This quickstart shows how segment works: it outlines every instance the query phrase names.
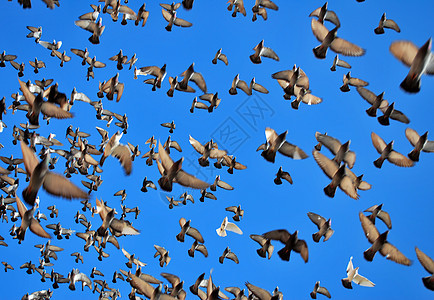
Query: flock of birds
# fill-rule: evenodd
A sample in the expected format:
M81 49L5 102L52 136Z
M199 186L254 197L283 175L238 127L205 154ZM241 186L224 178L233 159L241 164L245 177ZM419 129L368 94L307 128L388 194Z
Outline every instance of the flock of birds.
M200 192L200 201L217 198L217 191L235 189L218 175L211 184L183 168L184 157L174 162L172 151L182 152L184 142L172 140L170 135L165 142L153 136L145 141L146 153L131 143L122 144L121 140L129 131L128 117L105 109L103 99L126 102L122 97L126 86L120 79L119 73L100 82L96 95L87 95L74 89L69 97L52 78L25 82L25 62L19 63L18 57L5 51L0 56L0 67L9 67L6 62L18 71L17 93L12 94L12 100L3 97L0 101L0 149L20 144L21 158L1 156L0 175L0 216L4 233L9 222L13 222L8 243L16 239L20 245L30 233L49 240L34 246L40 249L39 267L30 261L19 266L30 274L38 272L42 281L51 280L52 288L27 293L22 299L50 299L60 284L67 283L70 290L76 290L76 282L99 294L99 299L115 299L121 296L118 288L95 276L106 278L95 266L89 275L74 268L67 275L54 271L57 253L65 250L52 239L54 235L58 240L80 238L85 242L83 252L93 248L101 262L110 256L108 243L121 250L126 259L127 269L114 270L111 281L115 284L122 280L131 285L130 299L185 299L189 292L203 300L220 299L283 299L283 292L277 288L271 292L247 282L247 291L239 287L220 288L214 284L210 273L206 280L204 272L188 290L178 276L168 273L160 273L169 284L141 271L146 264L120 246L117 238L127 235L138 235L142 232L127 219L132 213L137 220L141 209L124 205L127 196L126 189L116 192L113 197L120 197L121 213L98 198L98 190L105 176L102 169L107 158L113 157L119 160L126 176L131 175L136 158L140 156L147 166L156 165L161 177L152 181L145 176L141 190L145 194L150 189L172 192L176 184ZM372 185L353 172L357 154L350 149L350 141L343 143L329 134L316 132L315 137L318 143L312 151L312 156L320 168L331 181L324 189L325 196L334 197L338 187L351 198L359 200L359 191L371 190ZM331 70L352 67L339 56L363 56L365 49L336 35L341 25L337 13L328 9L328 2L310 13L312 33L321 44L313 48L313 55L319 59L325 59L329 49L336 53ZM391 218L380 203L359 213L361 226L371 246L363 253L366 261L372 261L377 252L396 263L410 266L412 261L388 241L388 234L392 227ZM122 16L122 26L130 22L145 27L149 14L144 3L136 12L130 8L127 0L100 0L104 5L91 4L92 11L82 14L75 22L76 26L90 32L89 42L96 45L103 42L104 28L101 15L108 14L115 23ZM434 55L431 51L431 37L421 48L408 41L395 41L390 46L390 53L411 69L400 85L407 93L418 93L421 88L421 76L434 74ZM150 76L143 82L152 86L152 92L161 89L167 73L166 65L137 67L136 54L128 58L121 50L106 62L99 61L88 49L70 48L87 68L86 79L95 79L94 68L104 68L113 62L119 71L128 66L136 80L140 76ZM407 128L405 134L413 148L408 154L395 151L393 141L385 141L375 132L371 133L372 145L381 156L372 163L380 169L385 160L399 167L413 167L419 160L421 152L434 152L434 141L428 140L428 131L421 135L411 128ZM175 92L196 93L197 88L203 93L192 101L190 112L200 109L213 113L223 104L218 92L209 94L205 78L192 63L180 76L167 77L170 85L167 95L173 98ZM250 238L260 246L256 253L261 257L270 259L274 251L273 241L278 241L284 246L276 252L281 260L289 262L291 251L298 252L305 263L309 262L308 238L284 229L278 229L259 234L251 234ZM72 125L65 130L69 148L55 138L61 132L44 137L36 131L46 122L54 132L56 119L73 119L77 102L81 109L95 110L96 119L105 121L108 128L114 119L119 131L111 135L103 127L96 127L100 140ZM383 114L377 119L381 125L390 126L390 119L409 125L409 118L383 98L385 93L377 94L366 88L368 81L353 77L349 71L343 78L342 92L349 92L351 85L371 105L365 112L371 117L377 117L377 109ZM292 109L298 109L301 102L310 105L320 104L323 99L311 93L308 75L297 65L291 69L279 71L271 75L283 90L285 100L291 100ZM42 225L48 218L41 210L44 200L38 198L40 188L52 196L68 199L79 199L83 205L82 212L76 211L75 222L84 226L80 229L64 228L57 219L53 224ZM189 143L200 156L197 163L202 167L209 167L211 159L216 169L227 168L227 173L246 172L247 166L213 140L202 143L189 135ZM295 160L305 160L310 156L298 146L288 141L288 131L280 133L267 126L265 130L266 141L256 149L266 161L275 164L277 153ZM197 251L208 258L208 252L203 236L191 220L179 218L180 233L175 236L178 241L192 243L187 255L194 257ZM27 38L31 38L60 60L60 68L66 63L78 63L76 58L63 50L61 41L46 42L42 40L42 27L28 26ZM182 7L187 10L193 9L194 0L185 0L180 3L160 4L163 18L168 22L166 31L179 30L172 27L192 27L192 23L178 17ZM222 238L231 232L242 235L243 231L237 224L243 219L244 211L239 204L225 209L232 214L233 224L226 216L215 232ZM334 235L330 218L308 211L308 217L319 230L311 235L314 242L327 241ZM237 73L229 90L229 95L236 95L239 89L249 96L256 92L268 95L269 90L253 78L248 85ZM342 286L351 290L354 284L374 288L374 283L359 273L359 268L354 268L351 256L346 271L347 277L342 279ZM262 40L253 49L250 59L253 64L261 64L264 58L280 61L279 55ZM252 9L254 22L258 15L267 21L269 10L279 11L278 5L270 0L256 0ZM185 191L179 199L166 196L169 210L193 202L196 195ZM10 125L3 122L3 115L9 112L15 114L19 124L13 124L13 141L8 141L1 132ZM385 34L385 28L400 32L400 27L384 13L374 34ZM239 14L247 16L243 0L229 0L227 8L235 18ZM426 254L416 247L416 255L422 265L430 274L434 274L434 261ZM169 250L154 244L160 267L166 267L170 262ZM275 185L294 184L289 172L280 167L274 180ZM212 64L230 64L230 55L220 48L212 60ZM239 264L238 256L227 246L218 260L222 264L229 260ZM331 299L331 293L317 281L310 295L315 300L319 293ZM36 75L47 65L36 58L28 62ZM434 291L434 275L421 279L426 288ZM85 259L86 254L79 251L70 254L77 264ZM56 219L59 213L55 205L47 207L50 219ZM176 130L175 120L160 124L172 133ZM7 262L8 257L2 257L5 273L16 268ZM389 228L381 234L376 224L378 218ZM100 215L101 222L95 221L96 227L92 227L89 215ZM43 0L50 9L59 6L59 1ZM79 176L83 175L82 186L73 183L70 178ZM25 8L33 7L31 1L17 0ZM321 152L323 146L333 154L331 159ZM64 159L65 165L63 175L54 171L62 172L60 162ZM8 246L4 237L0 236L0 245ZM330 22L335 27L330 30L325 26ZM92 205L92 195L96 195L96 204ZM234 295L229 298L224 291Z

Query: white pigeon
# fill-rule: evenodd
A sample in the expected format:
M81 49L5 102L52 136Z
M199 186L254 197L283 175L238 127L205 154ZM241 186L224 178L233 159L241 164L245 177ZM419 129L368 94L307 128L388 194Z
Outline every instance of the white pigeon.
M220 227L216 229L217 234L222 237L228 236L227 235L226 230L242 235L243 233L241 229L235 224L228 221L228 217L225 217Z
M358 274L358 271L359 267L358 267L354 269L352 262L352 255L351 257L346 270L347 274L347 278L342 279L342 283L345 288L352 289L352 285L351 282L353 282L359 285L369 287L373 287L376 285L375 284L366 278Z

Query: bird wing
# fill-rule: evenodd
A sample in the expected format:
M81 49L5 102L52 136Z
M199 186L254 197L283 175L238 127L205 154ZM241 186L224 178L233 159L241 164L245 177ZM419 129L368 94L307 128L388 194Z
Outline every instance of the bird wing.
M250 292L256 296L258 298L262 300L263 299L271 299L272 297L270 293L264 289L261 288L247 282L245 284Z
M142 294L146 296L147 298L151 299L153 295L154 291L154 287L139 277L133 274L129 274L130 279L130 283L132 287L133 287Z
M194 72L191 77L190 80L196 83L199 88L205 93L207 93L207 88L206 83L204 79L204 78L201 73Z
M315 135L316 138L318 142L319 142L329 149L332 153L336 155L342 145L340 141L337 139L328 135L322 134L320 132L316 132Z
M307 214L310 220L320 229L322 225L326 222L326 219L319 215L311 212L308 212Z
M228 231L229 231L242 235L243 233L241 229L235 224L230 222L228 222L226 228L224 228Z
M375 284L366 278L358 274L356 274L353 278L353 282L361 286L371 287L375 286Z
M406 115L402 112L398 110L394 109L391 114L390 117L391 119L396 120L403 123L408 124L410 123L410 121ZM382 110L387 110L387 108L383 108L383 109L380 110L384 111Z
M370 243L374 243L375 241L380 235L377 228L375 226L370 220L369 218L365 216L362 212L359 212L359 218L364 232Z
M390 162L398 166L403 167L410 167L414 166L414 162L412 160L405 156L400 153L393 150L389 155L387 158Z
M374 93L367 89L363 87L359 86L358 88L357 86L357 90L361 97L366 100L366 101L372 105L375 101L377 97Z
M186 233L186 234L190 236L199 242L203 244L204 242L204 240L202 236L198 230L196 228L190 227Z
M191 27L193 24L190 22L180 18L176 17L174 21L174 25L176 25L182 27Z
M131 153L128 147L124 145L120 144L112 150L111 155L115 157L119 160L127 175L131 174L132 168L132 164Z
M394 246L390 243L386 242L383 246L380 251L380 253L388 259L393 261L397 263L409 266L412 264L412 261L409 259L403 254Z
M193 188L198 189L205 189L207 188L211 185L207 183L190 174L186 172L181 169L175 176L176 182L184 186Z
M39 161L34 152L22 141L20 143L23 156L23 159L27 175L31 176L32 173L35 168L39 163Z
M78 199L88 199L89 197L87 193L78 187L62 175L55 173L51 172L47 172L44 179L43 186L46 191L51 194L56 196L60 196L69 199L77 198Z
M383 24L383 25L385 28L389 28L394 30L398 32L400 32L401 31L398 25L395 21L390 19L386 19Z
M200 142L193 138L194 137L189 136L189 141L190 143L193 147L198 153L203 154L205 151L204 147Z
M225 63L225 65L228 65L228 59L226 55L224 54L219 54L221 55L217 58L219 59Z
M428 256L426 254L416 247L415 248L416 254L418 259L421 264L425 269L425 270L431 274L434 274L434 261Z
M73 114L69 112L64 110L57 106L52 103L48 102L43 102L41 108L41 112L45 115L49 117L53 117L59 119L72 118L73 116Z
M328 158L317 150L314 150L312 153L314 158L318 165L331 180L338 169L338 165L333 161Z
M329 32L327 28L321 23L317 20L316 19L312 19L311 24L312 32L319 42L321 42L324 40L328 33Z
M251 92L249 87L246 82L242 80L238 80L236 87L239 88L248 95L251 95Z
M262 56L274 59L274 60L278 61L280 60L277 54L271 48L267 47L263 47L261 51L261 56Z
M379 154L381 154L386 147L387 146L383 139L376 134L377 133L372 132L371 135L371 137L373 145Z
M286 156L288 156L296 160L304 159L308 157L306 153L300 148L297 146L285 141L278 150L279 152L280 153Z
M385 223L390 230L392 227L391 219L389 213L386 212L382 210L377 214L377 217Z
M293 248L294 251L300 254L305 262L305 264L308 260L308 248L307 243L303 240L298 240L295 244Z
M329 298L331 298L331 295L329 291L324 287L319 287L317 290L317 292L324 295Z
M267 232L262 235L265 239L276 240L280 241L285 244L289 239L291 236L291 235L287 230L283 229L278 229L280 230L274 230Z
M51 235L46 232L37 220L32 217L29 227L30 231L39 236L45 238L51 238Z
M414 130L410 128L408 128L405 130L405 134L410 143L415 147L418 141L419 141L420 135Z
M229 252L226 256L226 258L233 260L236 264L239 264L239 260L235 253L231 252Z
M29 89L25 83L19 79L18 79L20 86L21 91L23 92L23 96L24 96L26 101L29 105L33 106L34 101L35 99L35 95L31 93Z
M409 41L395 41L390 45L389 50L396 58L406 65L406 66L411 67L411 66L418 51L418 47L411 42Z
M332 42L330 46L331 49L336 52L346 56L361 56L365 54L365 50L362 48L346 40L336 37Z
M170 170L174 162L173 161L170 157L166 151L163 147L160 141L159 144L159 150L158 148L159 154L159 158L161 159L161 163L165 171L166 170Z

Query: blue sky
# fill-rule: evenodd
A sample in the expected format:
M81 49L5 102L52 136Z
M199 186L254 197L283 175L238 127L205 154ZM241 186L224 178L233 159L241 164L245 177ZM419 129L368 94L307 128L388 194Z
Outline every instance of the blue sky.
M330 50L325 60L316 59L311 50L319 44L311 32L309 13L324 3L320 1L275 1L280 10L268 12L268 20L251 21L253 1L245 1L247 16L232 17L224 1L195 1L192 11L179 9L178 16L193 23L191 28L175 27L168 33L158 3L146 2L150 16L145 27L135 27L132 22L124 26L102 14L105 30L97 46L87 40L91 34L74 25L79 16L90 11L90 2L61 1L61 6L49 11L41 1L32 0L33 8L25 11L15 2L3 2L0 6L0 18L2 26L2 50L18 56L17 63L25 62L24 81L52 77L67 96L74 87L96 101L99 81L107 80L119 72L119 80L125 83L124 95L119 103L103 100L104 108L128 116L129 129L120 142L138 145L143 154L149 148L143 143L152 135L164 142L169 134L159 123L175 121L177 127L171 137L182 146L183 153L172 150L171 155L175 160L185 156L184 169L211 184L217 174L234 187L234 191L217 190L218 201L199 202L200 192L192 191L196 202L169 210L163 190L139 192L144 176L156 182L160 176L155 166L147 167L143 159L135 158L132 175L127 178L115 158L108 158L104 164L103 185L90 195L93 206L97 197L120 211L120 199L112 195L124 187L128 194L124 204L142 209L138 219L127 217L142 234L118 238L120 245L149 265L141 270L160 279L160 272L174 273L185 281L184 287L191 298L188 288L202 272L213 270L213 279L220 287L237 286L243 288L246 281L271 291L278 285L284 296L296 299L307 298L317 280L328 289L334 299L352 298L429 299L433 294L423 286L421 278L428 275L417 260L414 247L418 247L428 255L434 257L431 221L434 208L432 197L434 190L430 177L434 166L434 155L423 153L415 167L406 169L385 162L381 171L371 164L379 156L372 145L370 135L373 130L387 142L395 141L394 148L405 155L413 149L403 133L408 126L420 134L432 130L432 119L434 86L432 77L423 75L421 91L417 94L407 94L398 86L410 70L391 55L388 49L394 40L409 40L420 47L433 35L432 2L377 1L329 1L328 9L336 11L342 25L337 35L367 49L363 57L341 57L352 65L351 74L369 82L368 89L378 94L385 90L385 97L408 116L411 122L407 125L394 121L386 128L364 112L369 106L352 86L349 93L339 91L346 69L329 70L335 54ZM360 200L353 200L339 190L332 200L322 190L330 182L311 156L316 131L325 132L343 142L351 139L351 148L358 155L353 171L374 186L368 191L360 191ZM40 251L32 246L47 241L28 232L21 246L7 232L13 224L2 222L0 232L9 246L0 248L1 258L15 267L14 271L0 272L4 299L16 299L28 292L51 288L50 282L42 283L38 274L29 275L18 267L28 260L38 261ZM126 268L123 253L109 244L107 250L111 257L99 262L95 251L83 252L84 241L74 236L70 240L51 241L64 249L53 269L65 275L74 267L89 275L94 265L105 274L104 278L126 298L131 289L126 282L111 284L113 271ZM370 245L363 233L358 216L358 212L380 202L391 216L393 227L387 239L414 262L410 267L399 265L377 254L373 262L367 262L362 254ZM188 112L193 98L201 94L197 86L195 95L176 91L173 98L167 97L168 77L181 74L192 62L205 79L210 93L218 92L222 102L212 114L202 111ZM308 243L310 260L306 265L298 254L292 254L290 262L281 261L276 253L282 245L274 240L275 252L270 260L260 258L256 253L258 246L248 235L284 228L292 232L299 229L299 237ZM309 76L311 92L324 101L316 106L301 105L298 111L293 110L271 73L291 68L296 63ZM49 127L42 121L37 133L46 136L52 131L68 147L64 134L69 124L91 134L90 143L100 143L100 137L94 126L105 127L105 122L97 120L93 108L85 103L76 102L71 111L76 115L70 120L51 120ZM198 156L188 142L189 135L202 142L213 138L248 168L230 175L224 169L202 168L197 163ZM255 150L265 140L264 129L269 126L279 133L288 130L287 140L303 149L310 157L299 162L278 154L274 164L267 162ZM108 58L118 53L120 48L129 57L136 53L138 58L137 67L167 64L167 76L161 89L154 92L142 81L148 77L133 78L133 71L126 66L120 72ZM75 224L73 216L81 207L80 201L68 201L53 197L40 190L41 211L48 215L47 206L55 204L59 209L59 218L43 221L42 225L60 222L64 227L83 232L83 226ZM194 259L186 254L193 241L190 237L182 244L175 239L180 230L178 221L182 216L202 233L209 252L208 259L197 253ZM73 58L60 69L58 59L50 56L50 52L27 37L26 25L43 27L42 41L63 41L62 48ZM13 125L26 122L25 112L9 112L2 118L8 127L0 135L0 142L6 147L0 150L0 155L21 157L20 147L11 143ZM223 239L214 232L226 216L231 217L224 207L240 204L245 211L244 219L236 224L245 232L242 236L230 233ZM341 283L350 255L361 273L377 285L373 288L356 286L351 290L344 289ZM307 217L309 210L331 219L335 235L327 242L314 243L311 236L318 229ZM241 91L235 97L228 94L233 77L237 74L248 83L254 77L271 92L267 95L256 93L249 97ZM86 48L108 67L95 70L95 79L86 82L86 69L70 48ZM11 94L18 92L17 72L8 64L0 70L2 81L0 97L5 96L7 105L12 103ZM261 39L280 56L279 62L264 58L262 64L253 65L248 57ZM401 33L388 30L379 37L373 32L383 12L400 25ZM54 291L53 299L97 298L87 290L72 292L64 285ZM154 257L154 243L169 250L172 262L162 269ZM291 174L295 184L275 185L272 180L280 165ZM239 266L229 260L219 265L218 258L228 245L239 256ZM220 62L214 66L211 61L219 47L228 56L229 67ZM36 57L48 66L35 75L28 62ZM80 251L84 256L84 264L76 264L70 253ZM101 225L100 217L87 214L95 230ZM178 197L186 189L175 184L171 195ZM129 6L136 12L143 2L130 0ZM64 160L60 159L55 171L63 173ZM82 176L74 175L72 180L81 186ZM118 129L113 122L108 131L112 135ZM21 174L20 196L26 184ZM377 227L381 233L387 228L378 221ZM331 157L327 149L322 153Z

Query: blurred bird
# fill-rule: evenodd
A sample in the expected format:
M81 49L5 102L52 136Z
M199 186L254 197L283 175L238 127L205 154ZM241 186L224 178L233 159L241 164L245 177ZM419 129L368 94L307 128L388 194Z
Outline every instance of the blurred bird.
M263 236L265 239L274 240L278 240L286 246L278 251L278 254L281 259L285 261L289 261L290 257L290 251L294 251L300 254L305 262L306 264L308 260L308 249L307 245L305 241L298 238L298 231L296 231L291 235L286 229L282 229L278 230L274 230L264 233Z
M417 247L415 247L416 254L418 259L421 264L425 269L425 270L431 274L434 274L434 261ZM424 277L423 276L422 281L425 287L430 290L434 291L434 275L430 276Z
M431 51L432 43L431 37L423 46L419 48L410 41L394 41L389 48L389 51L399 60L407 66L410 67L409 73L399 86L407 92L412 93L416 93L420 91L421 81L420 81L423 74L434 75L434 56Z

